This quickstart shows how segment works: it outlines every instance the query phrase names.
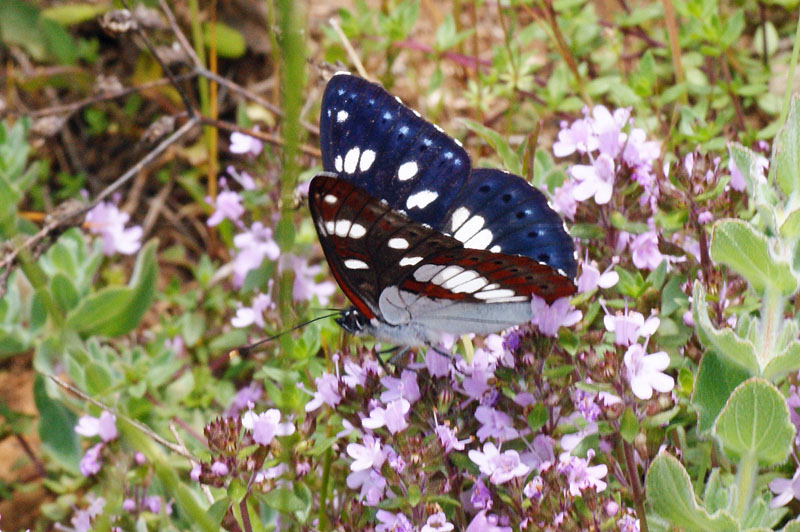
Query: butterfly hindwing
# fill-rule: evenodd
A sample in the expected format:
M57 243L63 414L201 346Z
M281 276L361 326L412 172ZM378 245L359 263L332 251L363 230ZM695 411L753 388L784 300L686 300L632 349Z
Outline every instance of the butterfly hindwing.
M320 174L312 180L309 193L310 206L324 252L337 280L347 295L360 311L370 318L381 314L380 302L383 291L393 287L415 295L433 299L490 304L526 301L535 294L549 302L575 292L572 282L552 268L527 257L466 248L458 240L412 220L371 196L363 189L349 182L327 174Z
M462 192L451 205L441 231L453 235L468 248L487 249L510 255L522 255L551 266L573 279L577 270L573 241L567 232L562 219L550 206L544 194L516 175L494 169L474 169Z
M378 85L357 77L342 73L334 76L327 85L323 96L320 123L320 135L323 169L363 188L371 195L386 201L391 208L407 212L412 219L438 228L449 206L461 190L470 173L469 156L459 144L440 129L423 119Z

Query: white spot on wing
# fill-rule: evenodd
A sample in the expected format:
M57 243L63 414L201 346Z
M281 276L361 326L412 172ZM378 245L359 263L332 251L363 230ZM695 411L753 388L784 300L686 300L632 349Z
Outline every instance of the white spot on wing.
M454 138L455 139L453 139L456 144L460 147L463 147L463 145L459 140Z
M525 301L529 301L531 299L527 296L523 295L517 295L519 296L514 296L497 298L493 298L487 301L488 304L501 303L505 303Z
M407 197L406 207L410 209L416 207L422 209L426 207L438 197L438 193L430 190L424 190Z
M446 281L452 277L464 271L462 267L456 265L448 266L431 279L431 282L438 285L442 285Z
M411 266L415 265L421 261L424 258L420 256L416 256L412 257L404 257L400 260L399 265L402 266ZM416 272L415 277L416 279ZM416 271L419 272L419 270Z
M475 271L471 270L466 270L452 277L443 283L442 287L446 289L452 289L463 283L465 283L479 277L479 273Z
M343 262L345 266L350 269L368 269L368 265L364 262L360 260L354 259L347 259Z
M349 237L356 239L362 238L366 233L366 228L359 224L353 223L348 234Z
M359 167L362 172L366 172L370 168L376 157L376 154L374 150L365 150L361 155Z
M420 267L414 272L414 277L417 281L422 282L427 282L429 281L442 270L445 268L443 265L425 264Z
M328 194L324 196L324 201L329 204L333 204L337 202L338 198L332 194Z
M487 280L481 276L477 278L469 281L459 285L455 287L452 291L454 293L472 293L482 288L487 285Z
M479 292L474 294L474 297L485 300L493 300L502 298L506 298L516 296L516 294L513 290L509 289L500 289L488 290L484 289Z
M351 221L343 219L341 220L337 220L335 224L335 234L340 237L346 237L351 227Z
M437 131L444 133L443 129L437 124L434 123L433 126Z
M469 210L463 206L456 209L453 214L451 218L451 231L455 231L457 229L469 218L470 214Z
M417 117L421 117L421 114L417 111L412 109L412 113Z
M494 245L488 250L494 253L500 253L501 251L501 247L498 245Z
M463 224L453 236L458 240L465 243L467 241L480 231L484 223L484 218L476 215L472 217Z
M337 114L337 122L342 123L346 121L349 115L348 111L343 110L339 110Z
M485 249L492 242L493 236L492 232L488 229L483 229L480 231L464 243L464 248L477 249Z
M402 164L398 169L397 175L400 181L405 181L413 178L416 174L418 170L418 164L414 161L409 161Z
M341 156L342 155L337 155L334 162L336 171L338 172L342 172L343 170L343 160Z
M351 174L355 172L357 164L359 160L360 150L357 146L349 150L345 156L344 163L344 172Z
M335 229L335 225L333 221L326 221L324 225L325 229L328 234L333 233Z
M388 241L388 246L393 249L405 249L409 247L409 244L407 240L403 238L393 238Z

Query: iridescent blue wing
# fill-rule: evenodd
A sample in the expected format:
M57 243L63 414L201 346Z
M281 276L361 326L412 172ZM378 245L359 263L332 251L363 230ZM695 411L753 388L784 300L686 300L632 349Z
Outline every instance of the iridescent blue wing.
M406 213L415 221L438 228L443 222L443 217L469 177L470 165L468 154L458 143L439 128L423 119L378 85L352 75L342 73L336 75L328 82L322 100L320 124L320 135L323 169L366 190L371 196L386 201L391 208Z

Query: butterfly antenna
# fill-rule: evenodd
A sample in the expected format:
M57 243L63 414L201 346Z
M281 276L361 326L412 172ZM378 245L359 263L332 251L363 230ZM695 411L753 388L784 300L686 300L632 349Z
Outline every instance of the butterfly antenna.
M252 353L255 349L264 344L272 341L284 335L304 327L314 322L336 316L341 315L343 311L338 309L327 309L330 310L334 310L336 311L326 315L320 316L299 324L289 329L277 334L261 340L252 344L240 347L231 351L230 356L236 356L245 357Z

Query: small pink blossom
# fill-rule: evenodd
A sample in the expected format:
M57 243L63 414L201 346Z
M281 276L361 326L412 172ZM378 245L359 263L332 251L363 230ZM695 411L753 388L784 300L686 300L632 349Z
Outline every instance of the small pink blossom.
M429 516L425 524L419 532L449 532L454 530L454 525L448 522L445 513L440 511Z
M595 453L593 449L590 449L587 454L587 459L572 456L567 453L563 453L560 458L557 471L568 478L569 485L568 492L574 497L580 496L583 491L591 488L595 489L597 493L604 491L607 486L606 482L602 480L608 474L608 469L606 465L602 464L594 466L588 466Z
M447 454L453 450L464 450L466 444L470 442L472 438L468 438L463 440L458 440L455 430L447 425L441 424L437 424L435 428L435 432L444 448L445 454Z
M238 132L232 132L230 138L230 152L237 154L250 154L257 157L263 149L263 142L251 136Z
M497 516L490 514L487 515L487 510L481 510L472 520L464 532L512 532L512 527L498 526L498 520Z
M231 319L231 325L238 328L247 327L254 324L261 328L265 328L264 313L268 310L275 309L275 304L272 298L272 289L275 281L271 278L268 282L268 290L266 294L262 293L257 293L253 298L249 307L245 306L238 308L235 317Z
M591 291L599 287L605 289L615 286L619 280L619 276L616 272L612 270L613 264L601 274L595 261L584 261L582 265L582 271L577 281L577 288L578 292L583 293Z
M261 222L255 222L249 229L234 236L233 242L236 249L233 265L233 277L234 285L238 287L242 285L248 272L261 266L264 259L275 260L280 256L280 250L273 238L272 229L264 226Z
M228 465L221 461L214 461L211 466L211 471L215 476L222 477L228 475L229 471ZM150 510L154 513L158 513L158 510Z
M499 449L491 442L486 442L483 447L483 451L471 450L468 453L469 458L476 464L484 475L488 476L491 482L497 485L502 484L516 477L524 477L530 472L530 468L521 461L519 453L514 450L508 450L501 453Z
M615 315L607 314L604 317L604 324L606 329L615 334L615 338L614 343L617 345L628 346L636 342L640 337L648 338L656 332L660 324L660 319L656 316L650 316L646 321L644 317L641 313L626 309L624 313Z
M116 416L109 411L103 411L99 417L95 418L91 416L82 416L78 421L78 425L74 428L75 432L85 437L99 436L105 442L112 441L118 437L118 432L116 426Z
M573 221L577 208L578 202L576 201L574 192L577 185L577 183L573 180L568 179L560 186L554 190L552 202L554 209L568 219Z
M261 445L269 445L276 436L286 436L295 433L295 428L293 424L288 422L280 423L281 414L279 410L273 408L259 414L255 414L251 409L242 416L242 426L253 431L253 438L255 442Z
M576 152L583 153L588 153L597 149L598 145L597 138L593 135L590 122L584 119L578 119L568 126L566 122L562 122L557 141L553 145L553 152L556 157L565 157L571 155Z
M670 361L668 353L662 351L648 355L641 344L633 344L627 350L624 356L624 363L627 370L627 377L631 385L631 389L636 397L646 400L651 398L654 390L664 393L672 390L674 386L674 379L662 372L668 367Z
M747 183L742 173L737 167L732 156L729 161L729 168L731 175L730 185L734 190L743 191L747 188ZM758 155L755 159L754 175L752 176L758 184L767 184L766 173L769 167L769 162L765 157Z
M776 478L769 482L769 488L776 496L770 502L770 507L773 508L784 506L794 499L800 500L800 469L797 469L792 478L793 479Z
M375 527L375 532L414 532L414 528L406 517L401 513L394 514L385 510L379 509L376 515L377 520L381 523Z
M103 255L110 256L115 253L132 254L140 249L143 230L141 226L124 227L130 219L130 215L119 210L116 205L108 202L101 202L93 208L86 214L85 223L89 231L94 234L101 235L103 240Z
M581 202L593 197L596 204L601 205L607 204L610 200L612 195L615 176L615 164L613 159L609 156L605 154L600 154L591 165L575 165L569 168L569 172L574 179L578 182L573 191L573 196L575 200Z
M79 465L80 471L83 476L88 477L97 474L100 470L102 466L102 460L101 453L104 446L103 443L99 443L89 448L81 459Z
M326 404L333 408L341 402L341 396L339 392L339 380L335 375L328 373L324 373L315 380L317 390L314 393L314 398L306 404L305 411L310 412L318 408L323 404Z
M395 434L404 430L408 427L406 416L410 409L410 402L405 399L398 399L387 404L386 408L376 407L371 410L369 418L362 419L362 426L372 430L385 426L391 434Z
M380 395L380 400L385 403L400 399L406 399L412 404L419 400L421 396L416 376L416 372L406 369L402 371L401 378L386 376L381 379L381 383L388 389Z
M290 262L294 272L293 297L294 301L311 301L315 296L321 305L327 305L331 296L335 291L335 283L326 280L318 283L314 279L322 270L321 265L309 265L307 259L302 257L292 256Z
M538 326L540 332L546 336L556 337L561 326L569 327L579 322L582 317L582 311L572 309L568 297L558 298L552 305L548 305L544 299L534 295L531 300L532 316L531 324Z
M482 442L491 437L495 438L501 441L507 441L518 437L519 433L513 426L513 419L506 413L481 404L476 410L475 417L482 425L477 433L478 439Z
M216 198L214 204L214 211L207 221L207 225L212 227L217 225L227 218L234 222L238 221L244 213L245 210L241 203L243 199L237 192L226 190L219 193Z
M634 265L640 269L646 269L653 270L657 268L665 258L660 251L658 247L658 236L654 230L651 230L638 235L630 242L630 248Z
M386 455L383 451L380 439L374 437L366 434L363 438L363 444L352 443L348 444L346 448L348 455L355 460L350 467L351 471L361 471L372 468L378 471L386 459Z

